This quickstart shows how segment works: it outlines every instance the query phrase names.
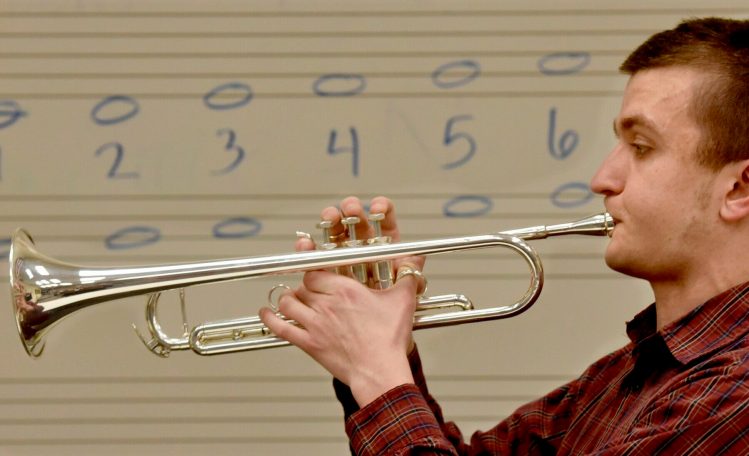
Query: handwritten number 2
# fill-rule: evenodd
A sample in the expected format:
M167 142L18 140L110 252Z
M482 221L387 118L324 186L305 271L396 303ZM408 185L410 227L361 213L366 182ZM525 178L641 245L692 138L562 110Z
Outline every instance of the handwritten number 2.
M110 142L99 147L95 153L96 157L101 155L108 150L113 150L115 155L112 165L108 173L108 178L113 179L131 179L140 177L139 173L134 171L126 172L119 171L124 157L124 147L119 142Z
M244 149L236 143L236 134L233 129L226 128L217 130L217 136L226 136L227 138L224 148L225 151L236 154L235 158L229 165L222 169L213 172L214 175L226 174L234 170L244 159L246 154Z

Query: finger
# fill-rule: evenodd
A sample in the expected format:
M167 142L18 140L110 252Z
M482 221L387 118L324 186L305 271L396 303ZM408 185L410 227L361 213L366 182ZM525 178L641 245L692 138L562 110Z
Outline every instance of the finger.
M320 216L321 220L328 220L332 222L334 226L340 223L341 216L340 211L338 207L330 206L323 209Z
M306 237L298 237L295 243L295 251L307 251L316 249L316 245L313 240Z
M298 322L303 326L306 326L315 316L315 312L306 304L304 300L301 300L297 294L300 290L299 289L294 292L284 292L280 297L278 301L278 309L280 313L288 319L292 319Z
M372 232L369 225L367 213L363 205L359 199L355 197L348 197L341 201L340 208L342 217L347 218L355 217L359 219L359 222L354 225L355 238L359 240L364 240L372 237ZM353 237L349 232L349 240Z
M373 198L370 204L370 213L381 213L385 214L385 218L381 222L381 228L383 236L390 236L393 242L400 242L400 231L398 226L394 203L389 198L382 196L378 196ZM425 257L421 256L415 256L394 260L393 264L396 271L402 264L409 264L414 265L417 270L423 270L425 261Z
M305 285L304 285L295 290L295 295L300 302L307 306L310 311L315 313L315 316L319 316L321 305L325 306L325 304L330 303L330 293L323 293L309 288ZM311 279L307 278L307 283L311 283L313 287L320 287L329 291L333 291L334 286L324 278L314 277Z
M258 315L265 326L274 334L278 337L291 343L303 349L309 345L309 335L307 331L284 320L274 313L273 310L267 307L260 308Z
M310 296L307 292L329 295L338 289L347 286L345 282L349 281L353 283L357 283L353 279L330 272L317 270L311 271L305 273L302 280L303 286L296 292L301 294L306 303L312 300Z
M321 241L324 243L332 243L336 244L343 240L345 235L344 226L340 223L341 219L341 214L339 208L334 206L330 206L325 208L321 211L320 218L321 221L325 221L330 223L329 227L327 230L328 234L328 238Z
M370 203L370 214L382 213L386 216L380 223L383 236L390 236L393 242L400 242L400 234L397 223L394 204L390 199L383 196L379 196L372 199Z

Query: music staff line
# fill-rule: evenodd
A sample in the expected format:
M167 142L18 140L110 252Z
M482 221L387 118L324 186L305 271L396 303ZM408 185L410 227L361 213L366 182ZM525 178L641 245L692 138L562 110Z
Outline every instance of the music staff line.
M364 93L356 95L356 99L422 99L431 98L435 99L502 98L573 98L588 97L597 98L620 97L623 92L622 90L580 90L540 91L525 90L521 91L483 91L461 92L439 92L435 91L423 92L398 92ZM5 93L16 100L97 100L109 96L109 92L75 93L57 93L53 92L43 93L33 93L25 92ZM174 92L170 93L130 93L129 96L139 99L172 100L201 100L204 94L199 92L181 93ZM319 95L312 93L280 93L254 93L254 99L311 99L320 100Z
M62 18L101 18L105 17L142 18L152 17L163 18L217 18L250 17L269 18L273 17L286 18L308 17L312 18L369 17L482 17L487 15L516 17L521 16L541 17L558 16L613 16L655 14L659 15L684 14L721 14L728 15L746 13L749 9L740 7L713 7L705 8L684 6L676 7L628 8L608 8L602 7L598 9L582 8L514 9L482 9L465 10L466 5L462 5L460 10L443 9L439 10L359 10L342 11L338 10L290 11L206 10L201 10L113 11L8 11L0 12L0 17L19 18L41 18L45 17Z
M34 79L72 79L76 80L85 79L203 79L226 78L281 78L285 79L302 78L319 78L321 73L301 72L237 72L227 71L225 72L184 72L180 73L154 72L123 73L103 72L0 72L0 79L19 79L23 80ZM485 71L481 72L482 77L513 77L548 78L537 71L505 70L507 71ZM424 72L389 72L367 71L367 78L429 78L431 74ZM575 75L577 77L614 77L622 75L616 71L604 71L589 70ZM455 76L445 72L446 77Z
M319 193L308 192L304 193L229 193L171 194L165 193L109 194L105 193L87 194L7 194L0 194L0 201L46 201L50 202L67 201L173 201L177 200L190 201L211 201L226 200L230 201L241 200L253 201L264 200L274 201L278 200L289 201L327 200L336 202L350 194L346 193ZM548 193L538 192L481 192L486 198L498 199L521 200L534 199L546 201L548 197ZM455 197L455 193L442 193L438 192L420 193L403 193L396 192L387 194L393 201L410 199L423 200L443 200ZM359 193L359 197L363 200L369 199L377 195L373 193Z
M550 48L544 49L510 50L451 50L381 51L371 50L366 52L356 51L311 51L307 52L291 51L223 51L208 52L204 51L155 51L149 52L111 51L71 52L70 51L48 52L35 51L0 52L0 58L15 59L105 59L181 59L279 59L302 58L308 59L357 58L365 59L382 58L440 58L444 57L461 58L500 57L541 57L557 50ZM585 51L592 57L623 57L627 54L625 49L593 49Z
M0 385L54 385L125 384L204 384L227 383L313 383L326 382L331 379L326 375L275 375L259 374L257 375L212 375L146 376L129 376L107 377L86 376L78 377L68 376L60 377L56 376L34 377L0 377ZM556 382L568 380L572 374L465 374L444 374L436 373L430 376L433 383L458 381L465 382Z
M99 396L70 396L66 397L41 395L9 397L2 400L3 406L25 405L50 407L61 406L99 406L104 405L119 406L115 415L108 413L80 414L74 417L60 417L52 416L28 418L19 415L0 419L0 424L8 426L88 426L92 425L113 426L168 424L196 425L201 424L295 423L300 424L331 423L340 421L339 413L318 410L311 416L303 413L289 414L283 411L272 415L218 414L212 411L190 416L186 416L169 409L162 409L162 413L155 416L143 416L135 411L137 406L156 403L166 406L187 406L205 404L232 404L253 405L274 404L314 405L329 402L329 396L325 394L295 394L231 395L163 396L157 393L153 395L123 397L119 394L106 394ZM0 380L0 385L25 385L82 386L137 385L158 387L165 384L187 387L203 384L230 384L243 383L252 385L267 382L294 385L327 385L329 378L321 375L293 377L259 375L261 376L137 377L98 377L12 378ZM540 383L566 381L570 375L557 374L440 375L436 374L433 383L439 391L439 383L506 382L536 382ZM463 393L448 393L440 394L447 402L468 404L487 401L486 397ZM510 393L500 393L488 398L491 403L522 403L532 398L530 394ZM484 414L472 407L452 414L453 418L463 421L483 421L491 419L492 415ZM133 414L120 407L133 404ZM0 439L0 442L19 442L24 439ZM92 441L84 438L77 441Z
M241 437L187 437L183 436L177 437L163 437L142 438L138 437L116 438L54 438L40 439L36 437L29 439L22 438L0 439L0 447L9 446L27 446L31 447L42 446L80 446L103 445L144 445L150 447L157 445L163 446L174 445L178 446L197 444L205 445L266 444L309 444L344 443L348 440L344 437L288 437L269 437L265 436Z
M259 32L255 31L212 31L200 32L194 31L186 32L176 31L172 32L156 31L143 32L137 31L121 32L113 31L101 32L97 31L23 32L0 32L0 38L31 39L174 39L187 39L192 38L207 39L218 38L222 39L239 38L452 38L475 37L519 37L596 36L620 36L624 35L647 36L655 33L656 29L556 30L542 30L433 30L415 31L411 30L389 31L270 31Z

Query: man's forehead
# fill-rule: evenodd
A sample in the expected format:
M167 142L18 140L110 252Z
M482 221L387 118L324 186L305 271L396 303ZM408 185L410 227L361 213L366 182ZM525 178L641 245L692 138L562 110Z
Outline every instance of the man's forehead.
M629 129L640 126L646 128L656 130L678 119L689 119L692 100L696 90L703 81L706 75L696 70L685 67L665 67L640 71L632 76L627 84L622 102L621 110L615 122L615 129Z
M710 81L711 75L703 71L694 68L683 66L670 66L648 69L639 71L630 77L625 88L624 97L624 105L632 101L657 103L671 100L678 103L690 101L696 90L704 83Z

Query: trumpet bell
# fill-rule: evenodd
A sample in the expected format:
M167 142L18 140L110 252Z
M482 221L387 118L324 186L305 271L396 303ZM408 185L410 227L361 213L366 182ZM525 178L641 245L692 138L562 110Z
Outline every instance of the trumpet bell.
M86 305L77 298L78 288L72 284L75 279L76 267L50 258L40 253L35 247L33 239L24 229L17 229L12 237L9 259L10 273L11 301L19 335L26 352L33 357L40 356L44 348L44 338L52 326L63 317Z

